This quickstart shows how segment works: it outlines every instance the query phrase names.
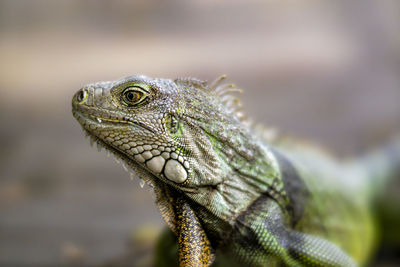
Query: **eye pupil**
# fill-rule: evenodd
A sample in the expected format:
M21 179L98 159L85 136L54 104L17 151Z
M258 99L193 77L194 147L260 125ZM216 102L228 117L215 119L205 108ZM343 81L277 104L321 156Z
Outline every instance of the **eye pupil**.
M128 92L127 95L127 99L131 101L135 100L135 98L138 98L134 96L136 95L132 92Z

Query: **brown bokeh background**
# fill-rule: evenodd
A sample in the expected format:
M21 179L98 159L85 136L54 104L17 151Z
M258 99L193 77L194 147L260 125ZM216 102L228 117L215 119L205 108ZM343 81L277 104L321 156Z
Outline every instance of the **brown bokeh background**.
M352 155L371 145L381 142L400 129L400 3L396 0L340 0L336 1L228 0L170 0L109 1L105 0L0 0L0 266L58 266L80 257L84 265L98 265L125 253L132 235L161 228L163 224L148 189L141 189L137 180L132 181L120 166L88 145L77 122L72 118L70 103L72 95L86 83L102 80L111 80L134 74L171 78L189 76L211 80L224 73L245 91L242 97L247 114L259 122L316 142L343 156Z

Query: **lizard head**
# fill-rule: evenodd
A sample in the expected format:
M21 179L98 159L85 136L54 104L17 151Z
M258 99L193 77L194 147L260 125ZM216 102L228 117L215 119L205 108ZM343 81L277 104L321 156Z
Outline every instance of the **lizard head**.
M131 76L112 82L102 82L90 84L79 90L72 99L73 114L85 131L101 145L123 160L142 178L148 181L163 182L190 194L199 201L210 198L208 194L224 182L225 178L233 173L233 169L245 165L255 157L246 128L241 121L240 114L236 113L237 99L226 93L233 87L209 85L202 81L194 79L156 79L143 76Z

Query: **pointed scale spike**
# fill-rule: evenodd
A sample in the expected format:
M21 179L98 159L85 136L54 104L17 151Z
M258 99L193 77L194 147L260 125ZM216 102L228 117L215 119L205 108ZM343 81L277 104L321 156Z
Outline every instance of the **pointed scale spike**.
M220 92L224 92L224 90L236 88L236 85L234 84L225 84L220 86L217 87L217 89L216 87L214 91L219 95L222 93Z
M123 169L127 172L129 172L128 168L127 167L123 162L122 165Z
M92 148L94 143L96 141L95 137L91 136L90 137L90 144Z
M143 188L145 184L145 181L141 178L140 177L140 182L139 183L141 188Z
M218 90L218 95L221 96L228 94L235 93L243 94L243 90L238 88L232 87L227 87L225 88L220 89L222 90Z
M215 89L218 84L227 78L227 76L228 75L224 74L222 75L212 82L210 86L208 86L212 89Z
M97 151L100 152L101 152L102 147L100 143L97 142L96 144L97 148Z

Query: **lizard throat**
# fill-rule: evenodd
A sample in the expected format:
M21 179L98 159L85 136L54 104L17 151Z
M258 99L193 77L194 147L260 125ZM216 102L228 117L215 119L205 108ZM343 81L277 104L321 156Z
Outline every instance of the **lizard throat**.
M90 137L91 146L96 143L99 152L103 148L112 153L118 160L122 160L127 166L123 165L124 169L129 172L131 168L134 173L138 174L147 181L153 181L159 179L159 175L167 179L169 183L182 183L187 180L188 174L189 162L184 160L182 157L173 151L170 153L165 151L156 153L158 149L154 148L149 150L150 145L139 145L138 148L134 147L131 149L122 149L119 144L114 144L103 139L104 137L99 129L100 128L108 130L113 127L117 128L128 127L130 123L134 127L138 127L145 128L128 121L119 122L110 121L110 119L103 120L91 115L84 116L81 112L74 110L73 115L81 125L86 135ZM185 187L184 191L193 192L197 189ZM139 147L143 150L138 151ZM121 124L124 124L128 126L122 126ZM119 131L124 131L124 129L120 129ZM151 129L147 129L146 130L151 131Z
M125 171L130 173L131 181L134 177L138 177L140 180L140 185L143 189L145 183L149 185L152 189L154 186L154 182L152 181L156 178L152 174L144 169L134 160L128 155L114 147L108 144L95 135L93 134L82 126L84 132L86 137L89 137L91 147L95 144L99 153L103 148L107 153L107 157L113 155L116 162L122 166ZM140 173L146 173L146 175L138 175ZM142 170L139 172L137 171L140 169Z

